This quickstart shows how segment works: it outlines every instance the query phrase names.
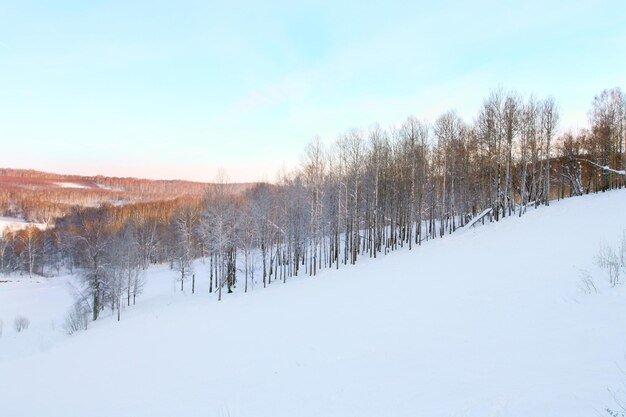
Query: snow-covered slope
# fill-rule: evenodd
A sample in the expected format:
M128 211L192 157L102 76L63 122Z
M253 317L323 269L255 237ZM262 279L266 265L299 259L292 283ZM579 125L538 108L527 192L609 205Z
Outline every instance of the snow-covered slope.
M220 303L202 287L198 294L180 293L174 283L175 273L162 266L151 271L146 293L137 306L127 309L120 323L106 317L84 332L70 337L62 334L57 322L69 302L63 285L10 283L0 284L0 315L4 315L5 331L0 341L0 414L10 416L282 416L593 416L616 404L607 388L619 393L626 376L620 369L626 369L626 289L607 287L604 276L594 267L594 255L601 244L617 244L626 228L626 191L570 199L530 212L523 219L511 218L430 242L412 251L405 250L336 271L326 271L314 278L298 278L263 289L257 284L251 293L229 295ZM600 294L587 295L580 291L580 268L592 273ZM16 314L32 315L30 329L16 335L7 323ZM58 301L48 317L31 301L49 296Z

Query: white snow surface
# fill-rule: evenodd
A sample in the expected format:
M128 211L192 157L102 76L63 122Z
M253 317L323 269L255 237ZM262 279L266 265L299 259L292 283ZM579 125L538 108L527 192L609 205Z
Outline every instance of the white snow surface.
M83 184L82 184L70 182L57 182L54 184L61 188L66 188L83 189L92 188Z
M1 237L5 230L19 230L24 229L28 227L33 226L43 230L47 226L43 223L32 223L27 221L23 219L12 217L0 217L0 235Z
M145 294L123 312L121 323L105 316L86 331L67 337L60 328L61 319L71 302L69 277L29 282L28 278L8 277L0 285L0 319L4 319L4 332L0 339L0 416L81 416L86 417L137 416L241 416L512 416L601 416L605 407L618 408L608 389L625 399L626 365L626 288L609 288L606 277L594 266L594 256L602 244L618 244L626 227L626 190L574 198L529 211L522 219L514 217L431 241L411 251L404 249L375 260L362 258L356 266L324 271L316 277L299 277L264 288L257 282L250 293L242 294L243 285L218 303L214 294L207 294L205 266L196 262L197 294L181 293L173 271L164 266L150 269ZM580 269L590 271L600 292L589 296L580 290ZM12 328L13 317L19 313L31 319L30 329L17 334Z
M11 227L26 227L28 224L28 222L22 219L17 218L13 217L4 217L0 216L0 232L6 228Z

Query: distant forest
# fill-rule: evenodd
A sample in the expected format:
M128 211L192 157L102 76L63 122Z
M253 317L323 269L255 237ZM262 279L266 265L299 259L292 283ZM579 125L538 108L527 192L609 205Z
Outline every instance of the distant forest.
M57 218L68 214L73 207L97 207L105 204L118 205L152 201L164 201L186 196L203 196L207 183L177 180L152 180L133 178L121 178L101 176L84 176L56 174L31 170L0 168L0 216L15 217L38 223L51 223ZM235 192L241 192L254 184L234 184Z
M79 273L84 283L84 303L94 321L104 307L119 308L140 293L140 272L151 264L167 263L175 270L182 290L193 276L193 259L203 258L210 263L209 290L220 298L239 286L245 292L253 275L265 286L298 275L316 275L318 270L356 263L360 257L377 257L402 247L415 248L424 241L449 234L471 223L497 221L510 216L523 216L529 207L548 205L554 200L624 187L626 183L625 96L619 88L601 91L591 102L587 128L574 132L559 130L559 109L554 98L537 99L499 90L487 96L472 122L464 121L454 112L444 113L431 124L410 117L398 127L348 131L329 147L314 139L305 149L300 166L273 184L261 183L235 187L218 177L213 185L182 182L143 182L131 179L90 179L112 190L37 188L38 175L23 175L24 183L1 188L0 208L35 220L38 207L53 207L49 229L28 228L4 234L0 240L0 271L50 276L66 271ZM97 204L105 191L123 200L125 204ZM13 171L2 170L2 178L17 178ZM63 176L58 182L74 181Z

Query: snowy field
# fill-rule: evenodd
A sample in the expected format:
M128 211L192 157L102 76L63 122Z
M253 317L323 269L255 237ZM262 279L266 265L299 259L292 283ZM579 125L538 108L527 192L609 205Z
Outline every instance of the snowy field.
M286 416L494 416L529 417L605 415L603 409L617 407L609 389L626 401L626 288L609 288L605 275L595 267L594 256L602 244L617 245L626 229L626 190L569 199L528 213L523 219L512 218L432 241L412 251L402 250L375 260L360 260L358 265L272 285L265 290L257 283L251 293L227 295L218 303L215 296L208 294L203 264L196 263L197 294L180 293L175 273L165 266L150 269L144 295L122 313L121 323L108 316L92 325L88 331L66 336L60 326L71 299L71 278L39 279L0 276L0 305L0 318L5 322L0 342L0 416L71 416L229 416L233 417ZM581 269L589 270L600 293L587 295L581 289ZM30 329L15 333L12 320L18 313L31 319Z

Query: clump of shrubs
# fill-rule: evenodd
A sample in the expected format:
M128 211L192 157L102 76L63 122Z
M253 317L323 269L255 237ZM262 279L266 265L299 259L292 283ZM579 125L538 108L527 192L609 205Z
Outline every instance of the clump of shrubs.
M29 329L28 328L30 324L30 320L27 318L23 316L16 316L14 320L14 327L15 331L19 333L20 332L24 330Z
M64 330L70 335L82 330L86 330L88 328L89 320L89 310L82 302L76 302L68 312L66 316L65 321L63 325Z
M608 246L602 246L596 258L596 262L599 267L606 271L609 278L609 282L612 287L621 284L622 276L626 275L626 231L619 246L615 248Z

